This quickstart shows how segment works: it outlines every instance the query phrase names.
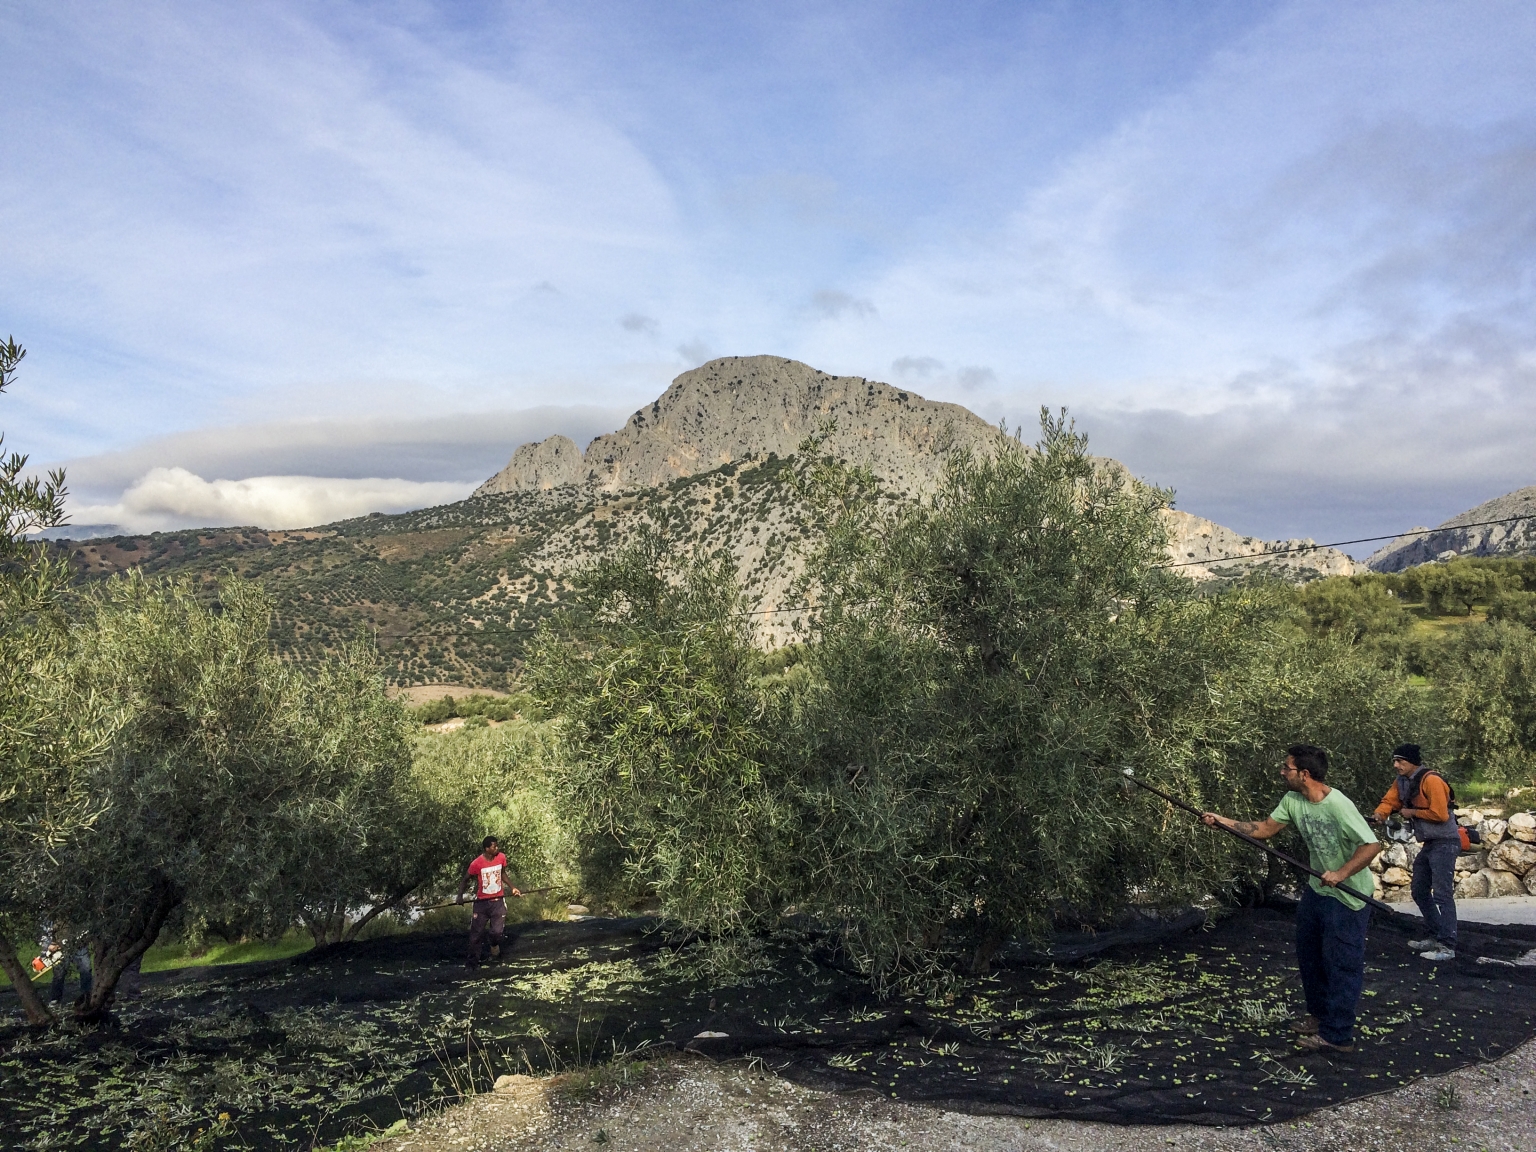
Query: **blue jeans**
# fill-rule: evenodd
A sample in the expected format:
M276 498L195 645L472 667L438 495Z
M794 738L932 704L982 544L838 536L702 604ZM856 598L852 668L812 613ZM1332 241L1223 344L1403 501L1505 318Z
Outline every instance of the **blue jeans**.
M1426 840L1415 860L1412 872L1411 895L1424 918L1431 935L1445 947L1454 950L1457 939L1457 916L1454 898L1455 865L1460 852L1460 839Z
M1331 1044L1352 1044L1356 1009L1363 988L1366 936L1370 918L1369 905L1355 912L1333 897L1306 888L1296 914L1296 949L1308 1012L1319 1021L1321 1036Z

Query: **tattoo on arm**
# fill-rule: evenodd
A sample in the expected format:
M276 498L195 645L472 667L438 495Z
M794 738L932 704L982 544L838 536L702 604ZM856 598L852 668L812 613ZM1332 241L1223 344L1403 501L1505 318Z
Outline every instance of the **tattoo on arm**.
M1257 822L1245 821L1235 821L1233 827L1238 831L1250 836L1256 836L1260 826Z

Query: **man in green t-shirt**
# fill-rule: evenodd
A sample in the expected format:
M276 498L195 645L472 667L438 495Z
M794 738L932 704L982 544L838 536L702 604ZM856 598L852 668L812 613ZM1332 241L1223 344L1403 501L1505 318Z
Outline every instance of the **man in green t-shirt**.
M1327 755L1323 749L1303 743L1289 746L1281 773L1288 789L1268 818L1261 822L1240 822L1210 812L1201 816L1206 825L1223 825L1259 839L1268 839L1288 826L1295 826L1309 850L1311 866L1324 876L1312 879L1297 910L1295 946L1309 1015L1291 1024L1301 1046L1314 1051L1352 1051L1355 1013L1363 987L1365 946L1371 908L1358 896L1373 894L1373 881L1366 868L1382 847L1354 804L1341 792L1326 785Z

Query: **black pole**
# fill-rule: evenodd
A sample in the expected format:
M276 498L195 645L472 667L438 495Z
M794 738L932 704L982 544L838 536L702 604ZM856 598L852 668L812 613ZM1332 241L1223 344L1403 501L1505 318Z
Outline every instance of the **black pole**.
M1227 825L1218 823L1214 826L1284 862L1321 880L1323 874L1291 856L1272 847L1263 841ZM1131 770L1125 769L1122 774L1126 780L1156 795L1168 803L1201 818L1205 815L1193 806L1170 795L1158 788L1135 777ZM1391 906L1374 897L1345 889L1348 894L1364 901L1368 904L1390 914L1399 914Z
M474 901L457 901L415 909L419 912L423 912L453 907L463 906ZM520 890L520 895L525 896L545 893L557 890L558 885L538 888Z

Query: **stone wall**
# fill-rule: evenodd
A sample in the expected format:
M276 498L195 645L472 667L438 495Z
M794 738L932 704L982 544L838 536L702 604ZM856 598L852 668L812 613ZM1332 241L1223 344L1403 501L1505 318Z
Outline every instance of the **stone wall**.
M1459 824L1480 831L1483 841L1458 857L1455 896L1458 900L1491 897L1536 895L1536 815L1529 811L1512 813L1507 818L1467 808L1458 814ZM1386 849L1372 862L1377 896L1388 903L1410 901L1411 866L1422 846L1416 842L1390 840Z

